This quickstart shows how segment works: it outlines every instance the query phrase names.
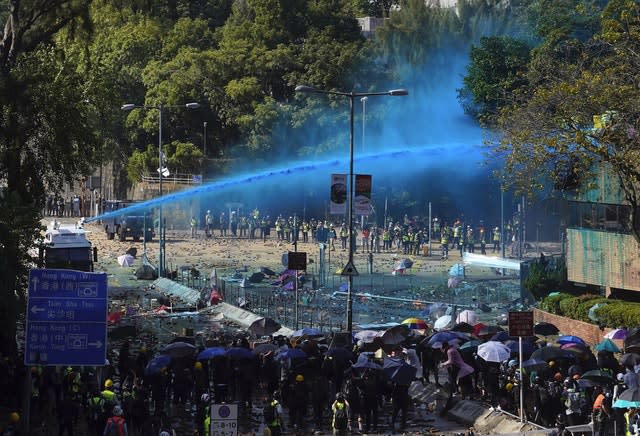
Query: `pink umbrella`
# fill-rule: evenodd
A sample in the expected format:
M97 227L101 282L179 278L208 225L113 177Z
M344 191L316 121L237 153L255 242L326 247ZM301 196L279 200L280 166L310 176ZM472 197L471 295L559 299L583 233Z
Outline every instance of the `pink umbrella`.
M456 320L456 323L465 322L471 325L475 325L477 321L477 315L475 311L469 310L462 310L464 311L460 312Z

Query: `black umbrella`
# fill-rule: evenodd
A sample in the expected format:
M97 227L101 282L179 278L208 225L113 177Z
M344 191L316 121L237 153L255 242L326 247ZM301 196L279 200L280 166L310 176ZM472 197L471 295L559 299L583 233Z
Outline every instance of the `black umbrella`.
M456 324L450 329L453 331L461 332L466 333L473 333L475 328L471 325L465 322L461 322Z
M166 346L162 349L161 354L166 354L174 358L192 357L197 347L189 343L185 342L175 342Z
M254 273L248 278L249 282L254 283L258 283L262 282L265 278L265 275L261 272L258 272Z
M416 375L417 369L402 359L388 357L384 359L383 366L383 372L391 382L401 385L410 385Z
M559 330L554 324L546 322L540 322L535 324L533 330L534 334L538 334L544 336L557 335L559 332Z
M261 273L262 273L267 276L275 276L276 274L274 271L266 267L260 267L259 269Z
M271 318L265 317L260 318L252 322L248 329L249 331L257 336L265 336L270 335L276 332L282 328L280 324Z
M633 366L640 362L640 354L636 353L624 353L620 358L619 362L623 365L629 367Z
M613 377L609 372L600 370L601 369L594 369L596 370L591 370L584 373L580 378L583 379L590 380L597 383L606 384L612 383L614 381Z
M553 346L546 346L536 350L531 354L530 358L534 359L538 359L546 361L555 360L571 360L575 359L574 354L569 351Z

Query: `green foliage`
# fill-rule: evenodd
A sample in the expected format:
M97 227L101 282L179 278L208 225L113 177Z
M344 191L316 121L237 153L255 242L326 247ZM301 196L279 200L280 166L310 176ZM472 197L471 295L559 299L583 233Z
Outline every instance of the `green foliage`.
M560 303L565 299L574 297L570 294L566 293L556 293L555 295L551 295L544 298L540 301L539 306L540 309L554 314L561 315Z
M598 309L597 314L601 325L612 328L639 326L640 324L640 304L621 301L614 301Z
M595 321L589 318L589 310L595 305L605 303L595 311L598 319L597 324L603 327L610 328L627 327L640 325L640 303L608 299L604 297L590 294L575 296L565 293L561 293L556 295L547 297L542 300L539 305L540 309L554 314L589 323L595 323Z
M566 283L566 266L562 260L559 259L553 262L532 262L529 267L528 273L523 283L524 288L531 293L535 300L540 300L551 292L556 289L561 289Z

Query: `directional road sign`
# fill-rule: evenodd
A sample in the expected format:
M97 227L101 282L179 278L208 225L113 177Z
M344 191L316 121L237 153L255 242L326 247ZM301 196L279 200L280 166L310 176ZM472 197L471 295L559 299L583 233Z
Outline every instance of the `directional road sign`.
M238 408L237 404L227 404L224 403L220 404L211 404L211 425L210 432L211 436L238 436L238 427L237 423L238 415Z
M78 271L57 269L31 269L29 276L27 319L25 338L25 365L78 365L99 366L104 365L106 356L107 322L107 275L103 273L91 273Z

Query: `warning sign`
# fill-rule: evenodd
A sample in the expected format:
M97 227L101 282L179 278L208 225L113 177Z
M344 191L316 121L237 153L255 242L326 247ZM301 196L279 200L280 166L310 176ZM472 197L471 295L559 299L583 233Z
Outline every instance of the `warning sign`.
M359 274L356 269L353 263L352 262L348 262L342 270L341 275L344 276L358 276Z

